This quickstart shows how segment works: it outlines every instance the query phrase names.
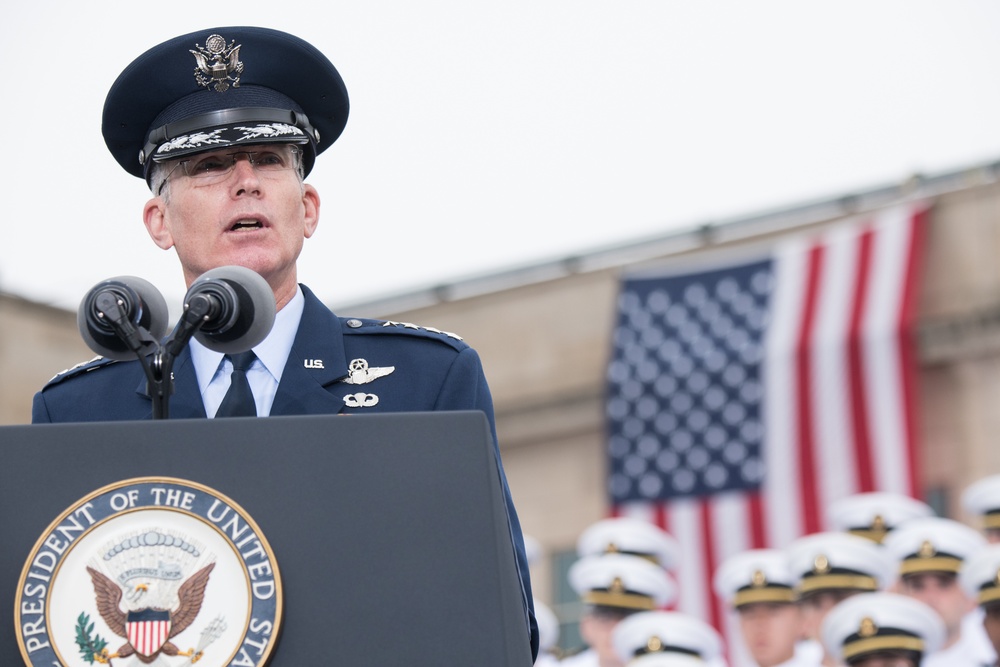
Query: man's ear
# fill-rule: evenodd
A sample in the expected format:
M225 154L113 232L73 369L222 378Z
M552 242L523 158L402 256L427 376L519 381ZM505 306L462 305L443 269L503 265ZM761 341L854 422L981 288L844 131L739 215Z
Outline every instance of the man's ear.
M143 211L143 220L149 234L159 248L166 250L174 246L174 242L165 221L165 205L161 197L155 197L147 202Z
M320 198L316 189L312 186L308 184L304 184L303 189L304 219L304 234L305 238L311 237L318 226L320 206Z

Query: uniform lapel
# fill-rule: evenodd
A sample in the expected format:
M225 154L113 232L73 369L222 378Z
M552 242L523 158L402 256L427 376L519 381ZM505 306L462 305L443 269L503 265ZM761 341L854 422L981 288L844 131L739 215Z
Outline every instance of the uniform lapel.
M313 295L307 288L302 286L305 301L302 317L271 408L271 415L329 414L339 412L344 405L342 398L330 392L327 387L346 376L348 369L340 320Z

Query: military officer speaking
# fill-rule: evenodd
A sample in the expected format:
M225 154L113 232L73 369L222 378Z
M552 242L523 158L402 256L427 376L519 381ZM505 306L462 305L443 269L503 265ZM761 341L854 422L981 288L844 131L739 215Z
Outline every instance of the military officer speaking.
M273 293L278 312L271 333L243 359L232 359L193 340L175 357L171 418L235 415L285 415L444 410L481 410L487 415L496 437L491 395L477 353L455 335L407 324L337 317L297 280L297 261L305 240L312 236L320 221L320 196L314 187L304 182L318 155L331 146L345 128L349 106L345 83L331 62L311 44L284 32L254 27L219 27L185 34L151 48L129 64L112 85L103 110L103 135L111 154L130 175L145 179L153 194L142 210L146 229L157 247L176 251L187 286L207 271L224 266L247 267L264 278ZM33 423L149 419L153 408L140 362L99 359L58 375L34 397ZM521 578L526 621L534 656L539 646L521 530L501 468L502 485ZM228 398L234 366L238 367L241 389L247 379L252 395L244 391L236 409Z

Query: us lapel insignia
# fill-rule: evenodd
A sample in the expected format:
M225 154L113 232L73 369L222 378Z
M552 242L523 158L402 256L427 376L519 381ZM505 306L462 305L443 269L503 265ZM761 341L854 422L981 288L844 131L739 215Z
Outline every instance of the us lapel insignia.
M354 359L349 364L349 372L348 377L343 380L346 384L353 384L357 385L369 383L378 378L391 374L395 370L395 366L383 367L369 367L369 363L364 359Z
M361 392L353 394L349 394L343 397L346 406L352 408L373 407L378 404L379 400L377 395Z

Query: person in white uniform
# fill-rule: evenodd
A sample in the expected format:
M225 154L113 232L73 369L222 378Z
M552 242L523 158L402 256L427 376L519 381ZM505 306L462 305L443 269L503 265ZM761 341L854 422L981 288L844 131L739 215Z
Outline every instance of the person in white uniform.
M988 542L993 543L1000 543L1000 475L994 475L979 480L965 489L962 496L962 504L965 510L979 519L981 523L981 528Z
M755 549L739 553L725 560L716 571L713 580L714 589L719 598L735 611L741 639L749 656L757 667L812 667L818 664L819 652L800 643L803 633L795 588L795 579L792 575L787 553L776 549ZM736 664L734 642L730 643L730 661Z
M669 572L675 573L679 559L680 551L677 541L664 530L645 520L632 517L613 517L596 522L583 531L577 540L577 554L580 558L607 553L619 553L641 557L656 563Z
M978 610L975 597L968 595L959 583L958 576L966 559L986 546L986 539L976 530L951 519L936 517L927 517L904 522L887 536L883 544L896 561L899 579L897 588L900 593L919 600L934 609L944 621L946 632L945 641L940 651L924 656L924 667L980 667L995 661L996 655L982 627L982 612Z
M877 592L856 595L836 605L825 618L822 627L823 642L828 654L849 667L924 667L923 657L939 648L945 637L944 623L933 609L913 598L889 592Z
M934 511L927 503L902 494L887 492L867 492L849 495L831 503L827 511L827 517L831 530L846 532L881 543L887 534L900 524L910 519L934 516Z
M587 646L586 650L564 658L561 664L573 667L624 667L612 645L612 632L619 622L636 613L660 609L673 602L676 596L676 584L661 566L638 556L613 553L585 557L573 564L568 573L569 582L586 606L580 622L580 634Z
M821 625L827 613L838 603L856 594L882 590L889 586L894 579L891 559L881 545L871 540L844 532L827 532L808 535L793 542L788 549L789 563L795 583L804 636L807 642L816 642L808 649L823 656L818 664L826 666L837 665L836 661L822 650Z
M613 630L612 641L616 653L621 663L627 667L643 664L641 660L650 655L674 655L697 658L704 665L723 665L723 641L718 632L708 624L693 616L677 611L648 611L634 614L620 622Z
M996 653L1000 656L1000 544L991 544L967 558L959 575L959 581L966 594L976 599L983 612L983 627ZM988 664L995 667L1000 666L1000 658Z

